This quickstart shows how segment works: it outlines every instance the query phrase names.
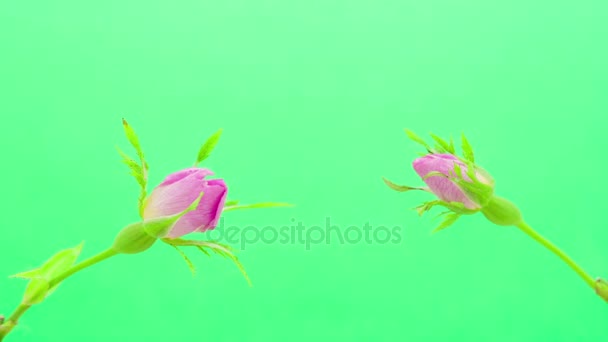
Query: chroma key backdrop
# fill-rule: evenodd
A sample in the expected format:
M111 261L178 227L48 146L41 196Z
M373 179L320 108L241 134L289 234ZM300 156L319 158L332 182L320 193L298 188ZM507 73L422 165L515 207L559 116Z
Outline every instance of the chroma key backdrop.
M601 341L608 340L607 284L595 280L608 278L608 223L606 219L608 99L608 2L596 0L566 1L459 1L319 0L31 1L0 1L0 136L2 193L0 212L0 334L2 342L151 341ZM527 225L498 226L502 213L486 210L494 194L517 204ZM406 128L429 144L428 148L407 138ZM463 132L475 156L460 148ZM547 250L548 240L563 252ZM451 156L450 136L458 157ZM435 144L430 132L444 140Z

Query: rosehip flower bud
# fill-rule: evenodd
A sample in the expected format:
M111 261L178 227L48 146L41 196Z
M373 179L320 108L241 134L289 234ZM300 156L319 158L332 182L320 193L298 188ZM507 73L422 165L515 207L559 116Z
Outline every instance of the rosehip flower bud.
M526 223L516 205L507 199L494 195L494 181L486 171L476 165L474 153L466 137L462 134L462 155L456 155L455 147L452 139L447 141L435 135L430 134L436 144L433 148L413 132L406 130L406 134L414 141L423 146L427 153L413 161L413 168L426 184L428 188L399 185L384 179L387 186L396 191L405 192L416 190L421 190L433 193L438 199L426 202L416 208L420 215L430 210L437 205L449 209L439 214L445 218L434 231L440 231L454 224L461 216L480 212L491 222L500 226L514 226L548 249L561 259L585 281L601 298L608 301L608 282L600 278L595 280L565 253Z
M222 179L207 180L206 177L212 175L212 171L202 168L189 168L173 173L166 177L164 181L153 190L146 201L143 213L144 222L158 218L174 215L184 211L203 193L202 197L197 207L180 218L163 237L176 238L194 232L201 232L215 228L221 215L227 195L227 186Z
M457 202L462 204L468 209L477 210L481 208L484 203L479 203L479 198L475 198L472 193L467 194L466 187L459 186L459 183L474 183L467 173L468 171L467 165L453 155L449 154L428 154L413 161L413 168L428 186L431 191L441 200L447 202ZM475 177L483 184L493 188L493 181L482 168L475 167Z

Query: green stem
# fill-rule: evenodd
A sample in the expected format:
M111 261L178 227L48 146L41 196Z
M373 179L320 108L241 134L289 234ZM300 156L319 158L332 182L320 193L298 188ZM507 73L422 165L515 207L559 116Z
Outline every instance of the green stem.
M70 276L84 269L94 265L100 262L118 254L114 249L111 248L107 250L98 254L75 265L66 271L60 274L49 282L50 288L55 286Z
M111 248L73 266L69 269L53 278L49 282L49 288L56 286L64 280L69 277L82 270L118 254L115 250ZM17 324L21 316L32 306L21 303L13 313L0 327L0 342L4 339L4 337L10 333Z
M517 227L521 229L525 233L548 249L555 254L561 259L581 277L589 287L596 290L596 281L575 262L565 253L560 249L552 243L546 239L533 229L529 225L522 221L521 223L517 224Z

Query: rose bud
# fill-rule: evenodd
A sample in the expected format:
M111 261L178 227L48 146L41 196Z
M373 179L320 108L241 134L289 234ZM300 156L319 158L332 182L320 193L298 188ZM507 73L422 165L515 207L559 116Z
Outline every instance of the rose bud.
M194 232L201 232L215 228L221 215L227 195L227 188L225 182L221 179L206 180L206 177L212 175L212 171L202 168L189 168L173 173L166 177L164 181L153 190L145 202L143 214L144 222L154 219L178 214L186 209L202 194L202 198L195 209L185 214L176 221L164 237L175 238Z
M119 253L128 254L140 253L150 248L158 239L171 238L177 238L193 232L201 232L215 228L223 210L227 192L227 187L222 179L205 180L205 176L214 174L209 170L200 168L190 168L168 175L162 183L155 188L145 202L143 212L143 221L132 224L124 228L118 235L114 242L113 249Z
M414 160L413 168L429 188L413 187L395 184L385 178L384 181L391 189L402 192L413 190L421 190L433 193L438 199L426 202L416 208L421 215L436 206L441 206L448 209L440 214L444 219L435 231L444 229L454 224L461 216L480 212L492 223L502 226L515 226L553 253L568 265L591 288L602 298L608 302L608 282L600 278L595 280L565 253L555 245L537 232L525 222L519 209L511 202L494 194L494 180L483 169L476 165L472 148L463 133L462 140L462 154L457 156L452 139L448 142L435 135L431 135L436 144L433 148L411 131L405 130L409 137L424 147L427 152L421 157Z
M472 183L471 179L467 174L467 166L463 162L453 155L449 154L428 154L413 161L413 168L429 187L430 191L443 201L448 203L455 202L463 204L467 209L476 210L482 208L482 203L476 202L476 196L467 195L466 190L460 187L456 179L458 178L457 169L460 169L461 177L462 181ZM483 184L493 188L493 182L486 173L479 168L475 168L475 177Z

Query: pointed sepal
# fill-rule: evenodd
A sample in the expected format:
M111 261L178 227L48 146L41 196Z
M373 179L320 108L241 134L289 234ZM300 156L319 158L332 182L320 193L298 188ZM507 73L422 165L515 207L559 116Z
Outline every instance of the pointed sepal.
M469 142L464 133L463 132L461 138L462 142L462 146L461 144L464 159L469 161L473 163L475 162L474 153L472 148Z
M190 240L182 239L178 238L172 239L167 238L162 240L163 242L174 247L182 247L189 246L194 247L198 249L208 256L210 256L210 252L212 252L223 257L230 259L234 263L245 278L249 285L252 286L251 281L244 267L241 263L238 258L234 253L231 247L217 242L208 241Z
M432 231L432 233L436 233L447 228L451 226L460 218L461 214L449 212L447 212L442 214L443 218L442 222Z
M399 192L405 192L413 190L425 191L429 190L424 188L418 187L412 187L404 185L400 185L396 184L389 180L383 177L382 179L387 186L392 189Z
M247 204L241 205L237 204L230 206L225 206L223 210L224 212L241 209L250 209L261 208L282 207L292 207L293 205L288 203L276 202L260 202L262 203Z
M409 129L405 129L405 132L408 137L413 141L419 144L425 148L429 153L433 151L432 150L430 146L420 137L417 134L410 130Z
M223 131L224 130L220 129L219 130L209 137L206 141L201 147L197 156L197 161L196 159L195 166L196 166L203 161L209 157L217 144L220 138Z

